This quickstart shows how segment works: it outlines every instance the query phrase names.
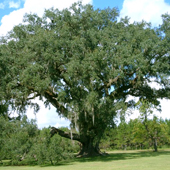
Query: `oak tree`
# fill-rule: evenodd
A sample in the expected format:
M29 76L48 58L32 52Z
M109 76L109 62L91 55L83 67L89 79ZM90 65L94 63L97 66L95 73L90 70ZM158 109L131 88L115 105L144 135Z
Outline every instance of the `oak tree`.
M159 105L158 98L169 97L169 89L168 85L169 75L169 45L170 35L168 30L169 26L169 15L164 15L163 25L158 28L152 29L151 25L144 22L136 23L131 23L127 17L119 20L117 8L112 9L108 8L103 10L99 9L95 9L90 5L83 6L80 2L72 5L69 9L60 10L56 9L45 10L43 18L33 14L25 14L24 23L14 27L12 31L5 37L1 37L0 52L0 83L1 101L8 101L11 107L23 113L30 106L34 107L36 111L39 109L38 104L34 104L31 100L38 97L47 106L51 104L55 107L58 114L70 120L72 128L76 128L78 133L64 132L53 127L51 132L52 136L56 133L64 137L79 141L81 145L80 155L91 155L100 154L99 146L99 142L107 126L112 125L114 117L119 113L126 111L127 108L136 106L134 100L126 100L130 96L143 98L154 104ZM158 90L150 86L150 81L154 81L161 86Z

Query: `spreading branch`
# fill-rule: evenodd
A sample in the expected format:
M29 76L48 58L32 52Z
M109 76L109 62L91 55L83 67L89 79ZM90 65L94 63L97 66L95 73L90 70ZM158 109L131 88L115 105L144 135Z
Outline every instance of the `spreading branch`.
M58 134L63 137L70 139L75 140L80 142L80 136L78 134L69 132L65 132L61 130L54 127L52 127L50 132L51 136L51 137L55 135L56 134Z

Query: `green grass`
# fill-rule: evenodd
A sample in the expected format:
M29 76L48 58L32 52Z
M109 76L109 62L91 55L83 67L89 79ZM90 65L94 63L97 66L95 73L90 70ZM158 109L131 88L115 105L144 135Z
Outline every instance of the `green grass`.
M170 150L162 150L156 153L151 151L114 151L109 153L109 155L90 158L77 158L74 160L68 163L61 165L63 164L56 166L42 166L44 167L36 166L1 166L0 169L3 170L161 170L169 170L170 168Z

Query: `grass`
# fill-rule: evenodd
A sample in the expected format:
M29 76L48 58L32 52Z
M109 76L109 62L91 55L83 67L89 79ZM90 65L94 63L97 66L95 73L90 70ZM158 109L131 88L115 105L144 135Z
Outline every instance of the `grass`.
M57 166L42 166L44 167L36 166L1 166L0 169L3 170L104 170L102 169L109 170L161 170L159 169L165 170L169 170L170 168L170 150L162 150L156 153L151 151L114 151L109 153L109 155L90 158L77 158L74 160L65 164L61 164Z

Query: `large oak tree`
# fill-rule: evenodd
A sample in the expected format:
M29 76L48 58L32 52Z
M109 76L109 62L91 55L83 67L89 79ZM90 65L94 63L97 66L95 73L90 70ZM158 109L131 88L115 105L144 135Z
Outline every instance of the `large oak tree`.
M40 100L44 100L45 105L53 105L61 116L68 118L71 123L71 128L78 128L78 133L67 133L52 127L51 135L57 133L64 137L79 141L82 145L79 155L92 155L101 153L98 146L103 133L107 126L112 125L115 116L130 107L134 107L135 101L126 99L130 96L146 99L150 102L159 105L158 98L169 97L169 89L168 85L169 73L169 46L170 36L168 31L169 27L169 16L164 14L162 27L152 29L150 25L144 22L136 23L130 23L128 18L118 20L118 11L114 8L112 9L108 8L103 10L95 9L90 5L83 6L80 2L77 4L73 4L71 8L60 11L56 9L46 10L42 19L35 14L27 14L24 19L25 23L14 27L12 31L5 37L1 38L0 53L0 82L1 102L7 101L13 108L17 108L18 111L23 112L30 106L35 106L36 111L38 106L32 103L32 99L39 97ZM149 86L150 81L154 81L161 86L158 90Z

